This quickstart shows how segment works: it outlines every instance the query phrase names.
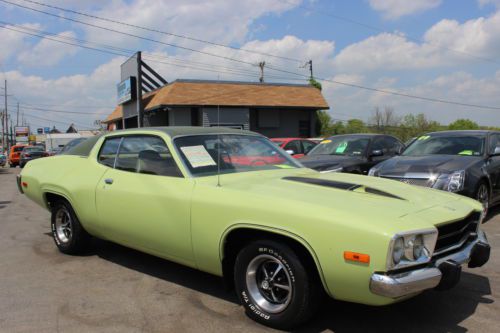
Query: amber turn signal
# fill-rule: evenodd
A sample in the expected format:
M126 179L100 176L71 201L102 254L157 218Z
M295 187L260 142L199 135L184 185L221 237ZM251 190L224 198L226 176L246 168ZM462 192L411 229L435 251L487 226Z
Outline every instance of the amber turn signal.
M353 261L357 262L364 263L368 264L370 261L370 257L368 254L364 254L355 252L348 251L344 251L344 259L348 261Z

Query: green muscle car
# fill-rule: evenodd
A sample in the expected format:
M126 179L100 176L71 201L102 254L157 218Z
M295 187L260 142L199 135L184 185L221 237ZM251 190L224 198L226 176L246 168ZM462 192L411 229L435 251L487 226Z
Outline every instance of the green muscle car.
M55 243L62 253L75 254L84 251L92 236L112 241L157 256L224 277L235 289L248 315L256 321L275 328L288 329L304 322L313 315L325 294L335 299L372 305L386 305L406 299L430 288L448 289L460 280L461 266L478 267L488 262L490 250L485 234L480 229L484 209L479 202L454 194L366 176L336 173L321 173L304 167L265 137L251 132L224 128L166 127L117 131L87 140L62 155L31 161L18 177L18 188L29 198L52 212L51 227Z

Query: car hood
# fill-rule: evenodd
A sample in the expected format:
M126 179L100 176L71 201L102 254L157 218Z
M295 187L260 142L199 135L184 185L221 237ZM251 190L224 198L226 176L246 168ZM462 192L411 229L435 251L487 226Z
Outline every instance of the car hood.
M337 168L338 167L346 167L354 165L362 162L362 157L354 156L328 155L321 155L307 155L299 160L303 165L309 168L314 169L320 171Z
M309 169L296 169L292 170L273 170L261 172L250 172L221 175L220 180L220 189L228 194L228 203L236 199L254 203L260 209L273 211L278 210L293 217L302 216L308 220L323 219L331 220L338 219L345 221L368 221L373 224L384 225L395 223L410 215L434 208L428 221L420 221L426 226L463 217L475 209L480 210L482 206L468 198L442 191L408 185L403 183L387 179L342 173L322 173ZM200 178L196 180L212 186L217 186L217 176Z
M385 161L376 167L379 171L379 176L406 176L417 173L438 174L448 173L459 170L464 170L473 164L481 160L481 157L471 156L432 155L428 155L426 156L398 156Z

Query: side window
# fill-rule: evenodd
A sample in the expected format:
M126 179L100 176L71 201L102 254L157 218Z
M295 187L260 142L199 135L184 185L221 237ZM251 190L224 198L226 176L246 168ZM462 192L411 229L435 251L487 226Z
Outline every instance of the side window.
M386 152L385 147L383 142L383 138L381 137L376 137L375 139L374 137L371 147L371 151L377 150L381 150L384 154L385 156Z
M302 141L302 142L304 149L304 154L306 154L313 149L316 145L314 142L310 141L304 141L306 140Z
M116 168L125 171L156 175L175 177L183 177L175 162L170 152L163 139L155 136L125 136L120 148L116 163Z
M388 137L384 137L384 141L385 147L386 150L388 155L395 155L399 153L402 147L402 145L398 140L393 137L387 136ZM385 150L384 153L386 153Z
M99 153L98 159L99 163L100 163L109 167L113 168L121 137L118 137L114 138L106 139Z
M490 152L491 154L496 153L500 153L500 134L492 134L490 138Z
M293 150L294 153L292 154L302 154L302 147L299 140L294 140L292 141L291 141L285 145L284 150Z

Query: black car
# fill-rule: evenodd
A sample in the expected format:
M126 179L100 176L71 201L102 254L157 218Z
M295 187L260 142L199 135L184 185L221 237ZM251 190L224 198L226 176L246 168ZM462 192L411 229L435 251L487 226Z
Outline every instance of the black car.
M19 165L22 169L29 161L35 159L48 156L48 152L45 152L44 148L40 146L27 146L22 149L20 156Z
M465 195L476 199L483 203L486 212L490 205L500 203L500 132L490 131L445 131L426 134L417 138L401 155L379 164L370 170L370 175L394 179L411 184L435 188Z
M303 158L299 160L303 165L321 172L343 172L363 174L367 174L371 167L398 154L404 149L404 145L396 138L388 135L374 134L350 134L344 135L332 136L322 141Z

